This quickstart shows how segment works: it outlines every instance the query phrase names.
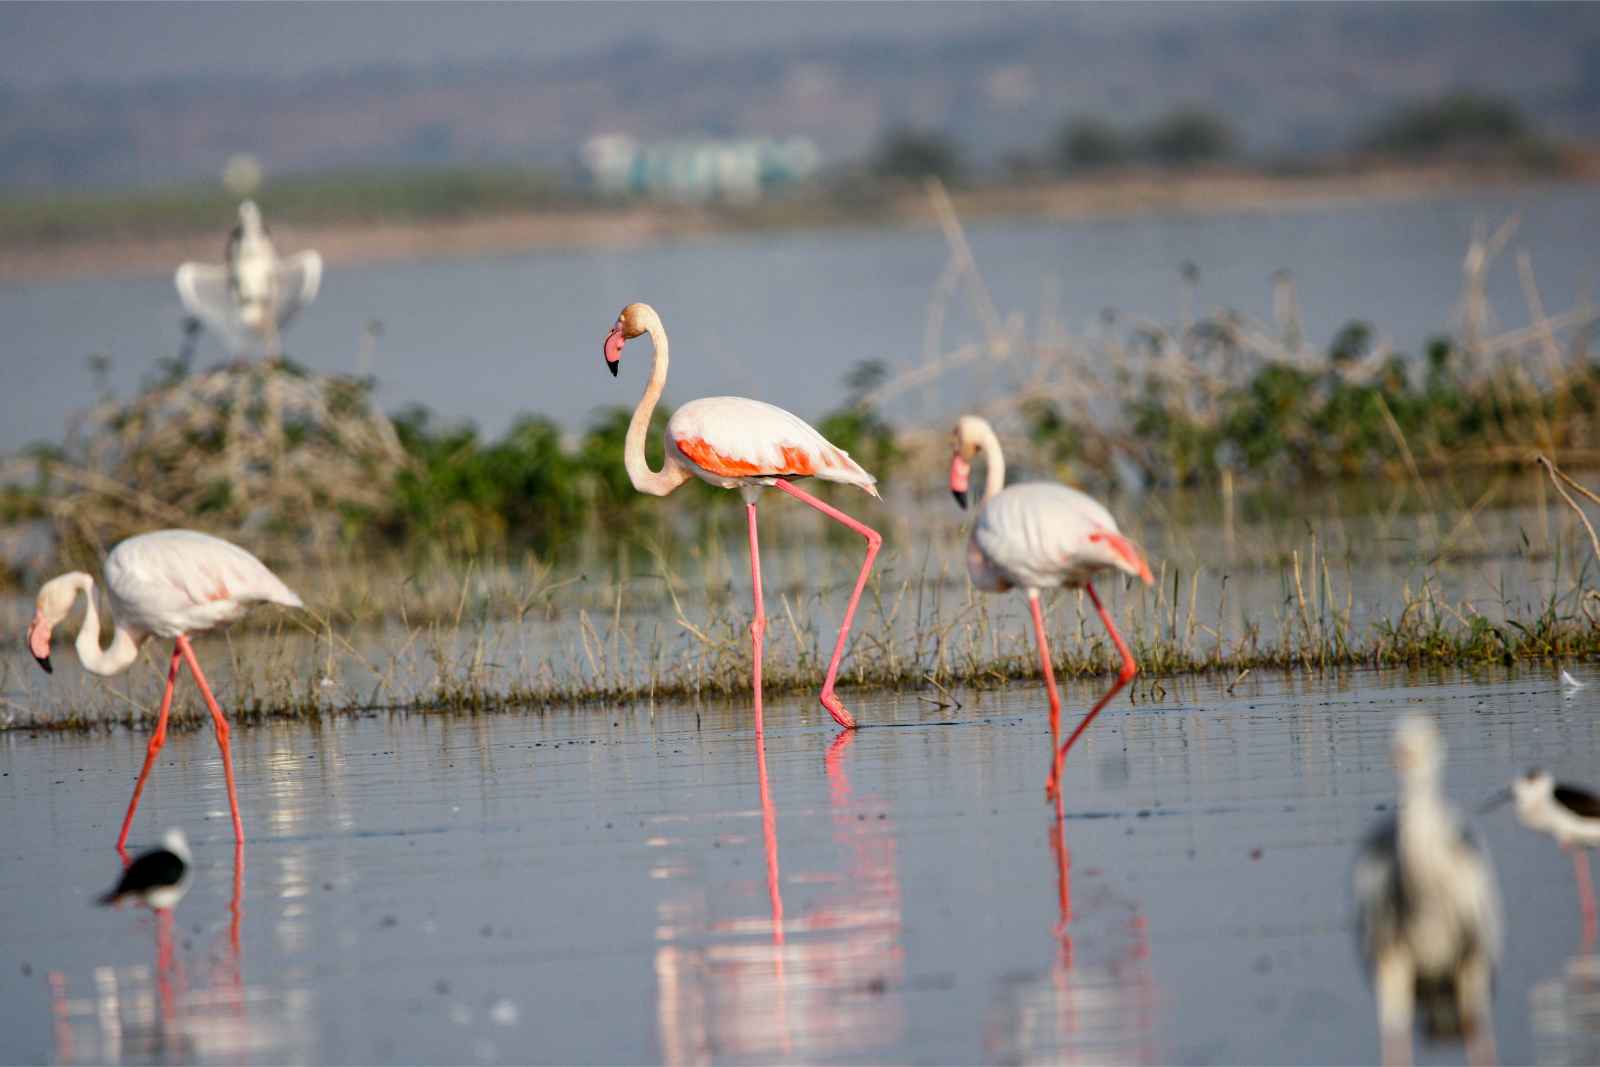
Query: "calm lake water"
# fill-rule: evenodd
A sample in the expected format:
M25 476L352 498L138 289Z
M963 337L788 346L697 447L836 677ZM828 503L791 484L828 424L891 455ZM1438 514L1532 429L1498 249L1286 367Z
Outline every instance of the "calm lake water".
M248 846L236 865L218 759L209 733L172 736L141 808L133 839L149 843L170 824L189 830L199 874L168 928L140 909L98 910L89 903L119 872L112 843L146 740L135 732L93 737L0 735L0 799L8 818L0 856L0 1062L257 1062L1368 1062L1377 1056L1376 1022L1350 934L1349 865L1363 832L1395 795L1387 742L1396 715L1419 708L1437 713L1450 749L1446 787L1466 807L1532 764L1591 781L1600 745L1593 687L1568 699L1545 673L1252 675L1230 696L1215 681L1171 682L1157 703L1120 701L1098 721L1068 767L1064 835L1056 839L1040 792L1047 751L1042 694L1031 684L974 697L959 711L891 695L855 695L862 721L892 725L838 738L811 702L770 704L764 789L745 707L462 716L408 715L241 729L234 736ZM1583 955L1571 865L1554 844L1520 829L1505 809L1479 821L1500 869L1509 933L1494 1006L1501 1054L1508 1062L1596 1062L1595 958ZM1421 1062L1459 1062L1459 1051L1421 1051ZM1095 694L1069 687L1069 707Z
M676 344L668 403L725 392L774 399L812 418L842 399L842 375L859 361L918 362L927 307L949 253L936 231L844 231L723 237L622 250L550 251L481 259L330 268L320 297L286 335L289 353L315 369L378 374L381 405L392 411L419 402L498 434L518 412L545 413L578 427L596 406L635 403L644 373L629 363L619 384L600 370L599 345L620 307L644 299L660 309ZM1425 337L1449 327L1459 294L1462 263L1475 222L1492 226L1521 211L1521 225L1509 251L1530 250L1548 310L1566 310L1600 268L1600 189L1544 187L1494 195L1409 203L1341 205L1261 214L1158 216L1099 222L986 222L970 227L972 245L999 310L1035 316L1047 300L1074 334L1095 333L1102 308L1174 323L1184 305L1178 265L1190 260L1202 269L1197 312L1224 305L1269 320L1272 272L1287 267L1297 278L1308 336L1321 345L1349 319L1368 319L1402 348L1415 352ZM98 352L112 357L111 383L124 394L178 348L180 310L170 277L0 285L0 318L8 333L0 364L7 384L0 406L0 451L38 439L59 440L69 413L93 399L85 358ZM1507 254L1490 274L1490 291L1500 326L1519 326L1528 320L1513 257ZM384 323L383 341L371 367L358 366L359 337L371 318ZM977 335L977 323L956 315L945 334L951 347ZM208 339L200 359L218 361L224 353Z

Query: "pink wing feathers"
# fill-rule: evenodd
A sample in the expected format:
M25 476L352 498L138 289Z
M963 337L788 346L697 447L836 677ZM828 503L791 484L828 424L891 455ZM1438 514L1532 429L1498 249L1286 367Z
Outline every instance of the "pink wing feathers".
M715 484L731 485L764 478L809 476L859 487L876 497L875 478L801 418L771 404L738 397L713 397L693 401L680 407L669 420L666 431L669 457L675 451L695 474Z

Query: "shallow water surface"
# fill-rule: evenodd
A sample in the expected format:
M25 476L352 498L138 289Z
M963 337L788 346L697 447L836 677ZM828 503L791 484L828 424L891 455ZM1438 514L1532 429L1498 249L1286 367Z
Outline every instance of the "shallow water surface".
M1509 677L1359 673L1318 678L1251 675L1230 695L1214 681L1185 682L1119 702L1088 733L1066 772L1068 818L1058 836L1042 797L1047 725L1037 685L972 696L961 710L890 694L856 694L852 709L869 728L841 737L809 701L769 704L765 768L757 762L748 708L668 708L466 717L402 715L241 729L233 735L248 848L235 856L216 750L208 732L172 736L145 794L133 839L151 843L170 824L188 829L199 873L168 924L139 909L99 910L89 904L120 869L112 846L146 740L134 732L101 737L0 735L0 799L9 818L0 856L0 1060L83 1062L683 1062L854 1061L1366 1062L1377 1055L1374 1015L1350 937L1349 865L1362 833L1394 796L1387 741L1396 714L1418 707L1438 713L1450 748L1447 788L1466 807L1532 763L1593 781L1600 735L1591 688L1569 698L1542 672ZM1479 820L1499 866L1508 915L1507 949L1495 997L1500 1054L1509 1061L1596 1062L1595 958L1583 955L1571 866L1552 843L1520 830L1505 809ZM1458 1051L1420 1051L1422 1061L1459 1061ZM1087 685L1065 693L1070 708L1095 695Z

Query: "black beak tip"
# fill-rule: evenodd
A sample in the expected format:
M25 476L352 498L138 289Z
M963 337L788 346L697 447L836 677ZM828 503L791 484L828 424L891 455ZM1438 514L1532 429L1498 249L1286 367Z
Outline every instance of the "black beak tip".
M53 669L49 655L42 657L34 656L37 662L46 674L53 674Z
M619 370L620 360L615 362L607 360L606 363L611 374L614 378L618 376Z
M965 510L967 506L967 493L957 490L951 490L953 498L960 508Z

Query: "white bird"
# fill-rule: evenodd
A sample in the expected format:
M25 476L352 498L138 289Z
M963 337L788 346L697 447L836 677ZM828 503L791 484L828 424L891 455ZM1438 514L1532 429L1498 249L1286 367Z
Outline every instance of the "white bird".
M192 859L187 840L181 829L169 829L163 837L161 847L141 853L128 864L115 887L98 900L101 905L114 905L129 899L139 900L155 911L170 910L187 893L192 875Z
M1052 761L1046 787L1047 796L1059 796L1058 779L1066 753L1096 716L1137 673L1137 665L1090 582L1102 571L1121 571L1151 584L1154 578L1140 548L1121 534L1116 521L1102 504L1078 490L1054 483L1027 483L1004 488L1005 464L1001 446L990 424L979 416L961 416L954 428L950 488L959 506L966 508L972 458L982 453L987 463L986 489L968 543L967 562L973 584L982 591L999 592L1021 587L1027 594L1049 699ZM1060 706L1039 598L1042 589L1057 587L1086 589L1120 656L1123 664L1113 687L1093 706L1064 744L1057 750Z
M316 251L305 251L279 259L256 205L247 199L239 205L239 222L231 231L222 265L185 263L176 270L175 284L185 308L239 348L250 340L266 344L270 356L277 356L279 332L297 311L314 300L322 278L322 259Z
M114 621L113 640L105 650L99 646L101 629L92 575L74 571L48 580L37 594L35 614L27 629L26 644L43 669L49 674L52 630L71 612L80 592L87 604L75 645L82 667L102 677L117 674L134 663L141 645L151 637L173 638L174 648L156 726L117 841L122 852L144 784L163 742L180 662L186 662L211 713L224 768L236 840L243 840L232 766L228 726L195 657L188 636L235 622L257 603L271 603L293 608L303 607L301 599L251 553L225 540L189 530L164 530L131 537L115 546L106 558L103 569Z
M1409 1061L1414 1016L1419 1009L1425 1032L1431 1039L1466 1039L1470 1058L1481 1062L1494 1057L1490 1005L1493 971L1500 953L1502 920L1494 870L1487 854L1463 827L1440 793L1444 748L1431 718L1409 715L1395 729L1391 755L1400 780L1399 812L1376 827L1361 850L1353 873L1360 946L1373 976L1385 1062Z
M1586 684L1576 679L1567 670L1562 670L1560 677L1560 681L1567 691L1569 695L1574 692L1586 688Z
M675 410L665 427L665 461L661 471L650 471L644 449L652 416L665 385L669 363L669 341L658 314L648 304L631 303L622 310L603 343L603 356L612 375L616 376L626 341L648 334L654 349L651 377L631 419L625 440L624 463L632 485L642 493L664 497L694 477L721 488L740 490L746 504L753 593L753 684L757 738L763 735L761 688L763 644L765 625L757 531L756 500L762 487L778 488L865 538L868 549L845 612L819 699L839 726L853 729L856 721L835 693L835 683L852 621L882 539L876 531L793 484L804 476L854 486L877 498L876 478L799 417L768 403L738 397L712 397L687 402Z

